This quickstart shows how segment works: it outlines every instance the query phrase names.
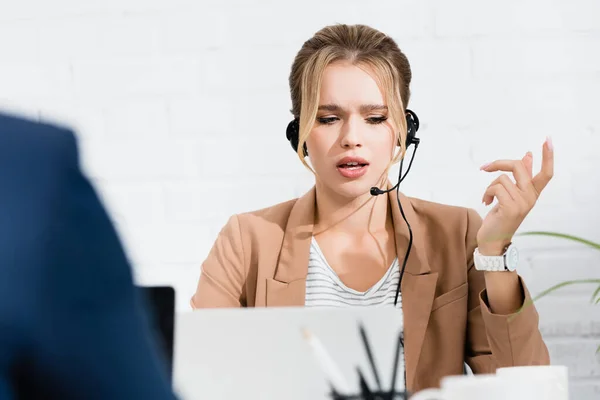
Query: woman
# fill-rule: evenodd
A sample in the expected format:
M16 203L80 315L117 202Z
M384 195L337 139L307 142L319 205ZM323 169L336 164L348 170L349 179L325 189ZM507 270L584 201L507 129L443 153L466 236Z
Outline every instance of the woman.
M303 196L262 210L232 216L219 235L202 268L197 290L191 301L192 308L220 307L396 305L404 317L406 386L412 392L438 385L440 377L462 373L464 360L475 373L489 373L501 366L549 364L548 352L538 329L538 315L533 305L511 318L530 296L514 267L514 246L510 244L513 236L553 174L553 148L549 139L543 144L543 170L533 178L531 152L519 160L498 160L482 167L484 171L505 171L513 174L516 184L505 174L493 181L482 196L486 206L498 200L483 221L474 210L429 202L392 192L387 178L390 165L404 158L407 144L419 144L414 134L419 125L415 115L406 108L409 101L411 72L407 59L391 38L367 26L334 25L324 28L304 44L293 63L290 79L293 119L288 128L288 136L301 161L315 174L315 186ZM370 188L387 186L387 191Z

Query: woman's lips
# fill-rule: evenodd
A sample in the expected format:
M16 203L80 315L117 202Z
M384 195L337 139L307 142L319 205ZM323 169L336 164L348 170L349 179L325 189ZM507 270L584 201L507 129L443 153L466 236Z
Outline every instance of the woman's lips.
M358 178L364 175L367 171L369 165L363 160L354 159L349 161L345 160L342 160L342 163L338 164L337 167L338 172L345 178L354 179Z

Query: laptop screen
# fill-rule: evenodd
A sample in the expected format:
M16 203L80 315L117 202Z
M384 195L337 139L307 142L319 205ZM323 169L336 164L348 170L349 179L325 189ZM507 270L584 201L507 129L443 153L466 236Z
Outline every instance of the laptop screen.
M146 307L153 336L155 339L159 352L166 364L165 367L170 382L172 383L174 340L175 299L175 292L173 288L168 286L139 286Z

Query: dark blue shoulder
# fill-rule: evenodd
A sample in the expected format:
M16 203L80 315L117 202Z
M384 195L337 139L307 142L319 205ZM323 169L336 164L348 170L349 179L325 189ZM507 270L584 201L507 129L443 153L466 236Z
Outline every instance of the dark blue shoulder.
M77 147L76 138L72 130L65 126L41 122L24 117L0 113L0 154L17 163L19 159L32 161L40 166L47 163L54 166L59 159L77 157Z

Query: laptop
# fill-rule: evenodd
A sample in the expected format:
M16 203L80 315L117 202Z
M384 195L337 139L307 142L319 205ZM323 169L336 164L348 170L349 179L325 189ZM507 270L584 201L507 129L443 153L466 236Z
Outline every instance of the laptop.
M176 307L175 302L175 291L173 287L167 286L139 286L137 287L141 294L149 321L152 335L158 350L164 362L164 369L171 384L172 382L174 343L174 336L175 332L174 328Z
M340 308L282 307L276 308L205 309L179 313L176 317L173 388L182 399L221 399L302 400L332 399L329 375L325 374L316 352L306 339L305 332L317 338L338 366L342 376L351 391L360 394L358 374L355 367L360 367L370 388L378 389L359 329L359 324L363 324L372 352L374 361L384 390L389 389L398 340L402 325L402 314L392 307ZM404 382L404 361L401 357L397 379L398 385Z

